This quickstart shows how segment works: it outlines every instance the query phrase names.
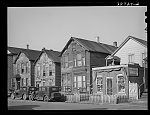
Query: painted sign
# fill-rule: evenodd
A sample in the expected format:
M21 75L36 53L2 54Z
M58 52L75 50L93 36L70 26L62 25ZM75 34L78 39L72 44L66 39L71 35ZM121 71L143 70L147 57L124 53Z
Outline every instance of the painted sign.
M138 76L138 68L133 68L129 67L129 76Z
M129 82L129 99L134 99L138 100L138 84L136 83L130 83L130 80Z

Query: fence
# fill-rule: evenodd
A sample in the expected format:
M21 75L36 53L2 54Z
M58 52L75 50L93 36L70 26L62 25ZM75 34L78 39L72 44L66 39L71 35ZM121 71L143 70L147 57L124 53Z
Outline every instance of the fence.
M111 95L95 94L66 94L66 102L77 103L89 103L100 104L107 103L114 104L128 102L128 97L125 95L119 95L121 96L117 95Z

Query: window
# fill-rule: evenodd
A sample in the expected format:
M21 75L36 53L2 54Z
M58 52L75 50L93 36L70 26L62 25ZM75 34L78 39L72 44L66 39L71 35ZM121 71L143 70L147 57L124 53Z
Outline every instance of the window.
M52 70L49 70L49 76L52 76Z
M24 65L25 64L21 63L21 74L24 73Z
M71 74L63 74L62 77L62 86L64 91L67 92L71 92Z
M26 86L28 86L28 78L26 78Z
M18 62L17 67L17 74L20 74L20 66Z
M37 76L39 79L40 75L40 66L37 66Z
M45 86L45 82L43 82L43 86Z
M77 62L76 58L76 55L74 55L74 67L78 66L77 65L76 60Z
M46 69L44 64L43 67L43 76L47 75L46 74L46 70L44 69Z
M144 59L146 58L146 52L144 53L142 53L142 62L142 67L146 67L147 65L148 64L144 62L147 62L143 60Z
M82 58L83 64L84 67L85 65L85 57Z
M134 63L134 54L130 54L129 53L128 58L129 63Z
M27 61L26 66L26 72L29 73L29 63Z
M73 61L71 53L69 56L68 54L68 66L71 67L73 66Z
M80 92L86 91L86 77L81 75L81 76L74 75L74 82L72 83L74 83L73 87L74 87L75 90L76 88L80 90Z
M65 68L68 68L68 56L66 56L64 57L65 61Z
M103 77L101 75L97 75L96 83L97 87L97 92L102 92L103 86Z
M121 74L119 74L117 78L118 88L118 93L125 93L125 77Z
M82 57L80 52L78 55L77 53L77 66L82 66Z
M73 87L76 88L77 86L76 85L77 81L76 83L77 76L74 76L74 81L73 85L74 83Z

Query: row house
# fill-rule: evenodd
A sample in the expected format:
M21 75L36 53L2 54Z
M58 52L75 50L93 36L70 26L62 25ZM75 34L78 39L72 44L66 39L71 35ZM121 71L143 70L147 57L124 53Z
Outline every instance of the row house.
M15 69L15 64L12 63L15 61L15 60L19 52L25 48L8 47L7 48L7 89L10 89L15 88L15 84L14 83L13 78L15 75L15 70L14 67Z
M34 67L35 79L35 85L36 87L43 86L61 86L61 71L60 56L59 58L60 52L51 50L46 50L48 49L43 48L40 54L37 58L34 63L35 69Z
M40 53L41 52L36 50L32 50L28 48L26 49L22 49L18 54L14 62L15 66L15 75L13 79L15 85L15 89L20 89L21 86L34 86L34 64L33 64L37 57L38 57Z
M97 39L97 42L83 39L79 38L71 37L63 49L60 55L61 57L61 87L63 92L70 93L92 93L92 87L93 82L92 75L92 68L94 67L98 67L105 66L106 62L105 61L106 56L110 55L112 53L117 49L116 42L114 42L115 46L102 43L99 42L99 39Z
M128 36L114 52L110 55L106 57L106 63L107 67L109 65L116 65L131 64L138 65L144 69L144 73L142 77L143 77L143 81L145 82L145 88L148 88L147 82L148 84L147 71L147 41L131 36Z

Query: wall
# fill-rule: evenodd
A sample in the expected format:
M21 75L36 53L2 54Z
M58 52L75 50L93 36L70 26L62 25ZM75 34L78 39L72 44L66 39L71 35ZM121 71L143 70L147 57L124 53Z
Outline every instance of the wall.
M10 89L11 87L11 79L13 76L13 55L9 55L8 53L7 58L7 62L8 60L7 64L8 62L7 71L7 89Z
M135 59L134 60L135 62L133 63L138 63L141 67L142 65L142 53L147 52L147 48L142 45L131 39L129 39L129 41L124 44L124 46L114 55L120 57L121 59L120 65L121 64L128 64L128 54L131 53L135 54Z
M21 53L18 58L15 65L16 67L15 66L16 70L16 74L17 72L17 64L19 64L20 71L19 75L20 73L21 78L28 78L28 85L31 86L31 64L27 56L23 53ZM25 73L21 73L21 63L26 63L26 61L29 65L29 72ZM21 82L20 81L20 83L21 83Z
M59 63L55 63L55 82L56 86L61 86L61 64Z
M117 84L118 86L117 81L117 75L120 74L124 74L124 70L122 68L119 70L115 70L108 72L105 71L103 72L102 73L100 69L96 70L93 71L93 79L95 79L96 73L96 72L100 72L99 75L101 75L103 78L103 89L102 90L103 94L104 94L108 93L106 91L106 78L108 77L112 77L113 79L113 85L112 89L113 91L113 95L118 94L118 89ZM125 94L128 95L128 79L126 75L125 76ZM97 93L96 83L96 79L93 84L93 93Z
M56 78L56 69L58 69L55 65L55 64L52 59L51 60L45 52L43 52L40 57L35 64L35 70L34 68L35 74L35 82L38 80L40 80L41 82L40 81L39 86L43 86L43 82L45 81L45 85L48 86L50 85L55 86L56 84L55 85L56 81L55 82ZM45 64L47 69L46 70L46 74L47 75L43 76L43 65ZM37 72L37 66L40 66L40 74L39 79L38 79ZM49 76L49 65L53 66L52 67L51 71L52 69L52 76ZM52 82L50 81L52 78L53 81Z

